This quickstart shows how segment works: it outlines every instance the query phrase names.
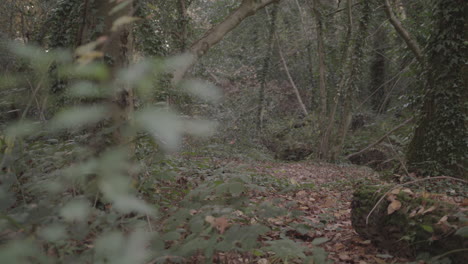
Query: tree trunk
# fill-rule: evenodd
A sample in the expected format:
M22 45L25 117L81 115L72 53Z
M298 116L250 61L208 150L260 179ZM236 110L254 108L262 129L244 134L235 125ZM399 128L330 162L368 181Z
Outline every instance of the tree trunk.
M226 17L222 22L216 25L209 30L186 51L190 57L190 61L182 67L180 67L174 71L173 76L172 83L177 84L181 81L187 72L199 58L203 56L211 47L215 45L224 38L224 36L236 27L246 18L254 14L259 10L274 2L278 2L280 0L243 0L240 6Z
M177 6L179 18L178 19L179 35L178 33L179 41L179 51L183 53L186 49L188 36L188 19L187 10L189 3L187 3L187 0L178 0L178 2Z
M260 134L263 128L265 109L264 105L265 98L266 80L268 73L270 65L274 43L273 39L274 39L276 28L276 20L278 9L278 4L274 5L270 21L270 30L267 44L268 48L263 61L263 67L259 75L260 80L259 101L258 105L257 124L257 133Z
M323 25L320 12L318 8L319 2L318 0L313 0L313 10L315 18L317 31L317 49L319 61L319 82L320 100L320 104L319 123L321 132L320 133L321 142L319 143L319 147L318 158L320 159L325 158L329 150L329 136L327 132L327 128L326 124L328 108L327 103L326 77L325 54L324 46Z
M340 149L346 135L352 115L351 108L353 90L350 80L353 76L354 63L350 55L355 51L357 51L356 47L352 48L353 26L352 14L351 9L352 5L351 0L347 0L347 7L348 29L345 36L344 45L344 49L342 55L342 60L341 79L334 97L334 103L331 112L327 121L328 124L324 133L321 139L321 158L327 160L334 161L340 151ZM342 102L341 113L341 120L335 140L332 140L332 135L335 130L335 121L337 114L340 101Z
M420 117L417 123L417 127L407 152L408 166L410 170L429 175L445 174L459 177L468 178L467 168L468 164L466 153L468 146L467 141L468 135L467 131L468 99L468 67L465 62L468 57L468 47L466 43L468 39L468 6L465 1L455 0L438 0L434 9L434 17L437 21L435 32L431 34L432 38L429 45L428 70L426 85L426 91Z
M87 14L81 35L81 43L86 43L90 41L94 30L99 23L103 23L103 31L100 33L107 38L100 48L104 54L110 68L112 77L114 81L118 79L117 71L128 67L132 58L133 46L133 40L132 27L129 23L116 29L112 30L115 21L119 18L125 16L131 16L133 13L133 7L132 0L125 0L131 2L123 8L112 14L108 12L121 3L113 2L106 0L102 0L86 7L90 9L83 14ZM119 84L121 87L114 87L115 91L111 101L114 108L112 112L112 124L115 128L113 135L113 144L117 146L124 146L129 148L129 156L133 157L134 149L132 142L132 136L126 134L125 128L134 109L133 98L133 92L130 86ZM91 9L96 10L96 14L92 14Z
M373 59L370 66L370 78L371 78L368 90L371 95L371 106L374 111L379 113L383 103L383 99L385 98L387 88L386 81L386 74L387 70L386 61L386 50L385 46L388 45L387 33L384 28L380 27L377 31L374 36L373 45Z

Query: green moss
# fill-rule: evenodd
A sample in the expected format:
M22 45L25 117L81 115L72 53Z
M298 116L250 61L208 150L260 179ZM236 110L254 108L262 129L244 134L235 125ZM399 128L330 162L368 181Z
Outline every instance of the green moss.
M369 218L369 224L366 223L367 216L380 198L390 189L389 186L382 187L376 186L360 186L354 194L352 210L352 218L353 226L359 234L368 239L370 239L379 246L387 249L395 254L407 257L413 257L422 252L429 252L432 254L437 255L454 249L467 247L468 239L454 236L452 231L463 224L458 218L454 216L458 211L456 206L451 204L419 196L415 197L401 191L396 197L402 204L401 209L388 216L387 209L390 202L385 199L380 203ZM443 228L437 225L437 224L443 216L449 216L449 224L454 227L447 226ZM433 210L415 215L410 214L416 210L420 210L422 205L425 210L435 206ZM463 263L456 260L460 257L454 254L454 263ZM463 258L467 256L461 256Z

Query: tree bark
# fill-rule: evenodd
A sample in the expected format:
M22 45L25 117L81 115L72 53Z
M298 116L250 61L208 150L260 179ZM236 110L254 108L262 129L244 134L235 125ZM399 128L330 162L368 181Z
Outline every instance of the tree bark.
M468 132L467 118L468 114L468 83L466 59L468 55L468 48L465 43L468 39L468 5L459 5L464 1L454 0L437 0L434 10L434 17L437 21L436 27L431 35L430 45L428 47L428 61L426 79L426 93L423 99L423 104L415 132L409 146L406 154L409 170L422 174L434 176L440 174L468 178L468 160L466 156Z
M131 61L133 49L133 43L132 24L123 25L116 29L112 30L115 21L122 16L131 16L133 13L133 7L132 0L125 0L131 2L123 8L112 14L108 12L120 3L114 1L102 0L95 2L94 6L88 7L97 10L96 15L91 16L91 12L86 12L90 15L86 19L86 25L82 34L83 38L82 43L87 43L90 39L90 34L89 29L93 29L99 21L103 21L104 25L104 29L102 33L107 39L100 48L105 55L111 62L109 65L112 77L114 81L118 79L117 72L119 70L128 67ZM127 147L129 150L129 157L133 156L134 148L132 141L133 137L127 135L124 131L126 126L130 120L130 117L134 109L134 99L133 90L128 85L120 84L115 89L114 96L110 99L113 106L112 117L112 122L115 129L113 133L114 145Z
M268 48L263 61L263 67L259 75L260 80L259 101L257 119L257 133L261 133L263 127L265 108L264 106L265 96L266 80L270 65L274 43L273 39L274 39L276 28L276 20L278 9L278 4L274 5L270 21L270 30L268 40Z
M320 114L324 119L327 114L327 101L326 78L326 73L325 56L324 43L323 30L323 26L320 12L318 9L318 0L313 0L313 10L316 22L317 32L317 43L319 62L319 79L320 101Z
M175 70L173 74L172 83L177 84L182 80L187 72L195 63L202 56L213 46L222 40L224 36L236 27L246 18L255 14L258 10L280 0L242 0L241 5L235 10L227 16L225 20L213 27L194 43L191 46L186 52L189 55L190 61L183 66Z
M408 31L403 27L401 23L398 19L394 14L391 8L390 4L388 0L384 0L385 12L390 22L393 26L397 32L403 39L408 46L414 54L419 62L424 65L424 57L420 47L416 40L412 37Z
M377 113L381 113L379 109L383 108L383 100L385 97L388 85L386 81L387 71L387 60L385 56L388 43L387 33L383 27L379 27L374 35L373 46L373 57L372 61L370 65L370 81L368 89L369 93L372 94L370 101L372 109Z
M188 34L188 20L187 9L189 4L191 3L187 3L187 0L178 0L178 2L177 6L179 18L178 17L179 35L179 48L180 52L184 52L186 50Z
M328 108L327 103L326 76L325 53L324 47L323 26L320 12L318 9L319 0L313 0L312 4L312 8L314 13L316 23L317 33L317 49L319 61L319 80L320 102L320 108L319 119L321 142L319 143L319 147L318 158L325 158L325 155L327 155L329 148L328 143L329 139L326 125Z

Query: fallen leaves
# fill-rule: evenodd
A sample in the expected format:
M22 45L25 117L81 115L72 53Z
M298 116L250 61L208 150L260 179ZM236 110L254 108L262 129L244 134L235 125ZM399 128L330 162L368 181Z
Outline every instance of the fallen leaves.
M269 234L267 240L274 240L285 235L289 238L311 248L320 247L329 252L328 259L334 263L352 263L356 264L377 263L385 263L389 262L377 256L381 253L369 240L362 240L353 229L350 219L350 209L353 190L353 181L360 178L377 184L381 183L375 176L373 172L365 168L349 167L344 167L328 164L319 164L311 162L289 163L280 163L256 162L246 169L257 173L285 179L295 190L288 193L280 193L270 190L255 194L251 198L253 202L278 199L285 201L277 206L287 208L288 212L300 212L299 216L275 217L268 218L265 224L271 227L274 231ZM396 201L392 206L395 211L400 210L396 196L401 192L413 196L411 189L401 188L394 196ZM269 258L261 258L256 263L263 264L271 263ZM398 261L405 262L405 260L393 258L392 262ZM221 228L213 222L213 226L219 230ZM309 226L309 230L303 226ZM246 164L237 164L241 166Z
M387 208L387 213L388 215L392 214L400 209L402 206L401 202L397 200L396 195L392 193L388 195L387 200L391 202L390 203Z
M226 217L222 217L216 218L212 216L206 216L205 219L205 221L211 224L212 226L213 227L217 229L220 234L223 234L225 231L230 225L229 221Z

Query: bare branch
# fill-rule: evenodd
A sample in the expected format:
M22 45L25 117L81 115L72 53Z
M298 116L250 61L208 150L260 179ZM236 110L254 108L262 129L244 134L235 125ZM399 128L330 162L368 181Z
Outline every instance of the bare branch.
M390 22L393 26L397 32L403 39L414 54L419 62L424 65L424 62L423 55L418 43L402 25L400 21L398 19L394 14L391 8L390 4L388 0L384 0L385 10L385 12Z

